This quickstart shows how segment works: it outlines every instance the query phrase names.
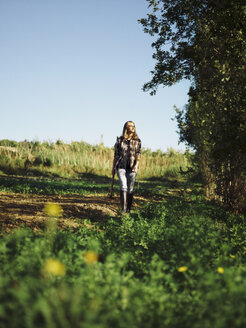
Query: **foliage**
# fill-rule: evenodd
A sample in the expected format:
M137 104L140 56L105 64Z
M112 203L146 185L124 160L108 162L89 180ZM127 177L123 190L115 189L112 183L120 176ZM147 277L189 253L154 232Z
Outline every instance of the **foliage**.
M245 1L231 1L179 0L171 1L167 0L157 1L148 0L153 13L148 15L147 19L140 20L146 32L157 38L153 45L155 52L153 56L157 60L152 80L144 86L144 90L150 90L153 95L159 84L170 85L184 78L190 79L192 83L189 93L190 98L187 106L182 111L178 111L176 117L178 121L180 132L180 140L185 142L196 150L196 157L205 182L208 197L217 199L237 211L246 212L246 200L245 196L246 178L246 150L245 146L246 130L246 101L245 94L246 76L245 72L246 64L246 41L245 37L246 9Z
M188 203L185 199L172 197L168 201L158 205L148 204L139 211L130 216L110 218L103 229L87 228L76 230L57 231L52 225L47 225L47 231L37 235L30 230L19 230L3 237L0 241L0 323L6 327L97 327L200 327L241 327L245 325L245 305L246 273L244 268L246 259L245 242L245 217L233 215L220 208L206 204L199 194L194 193Z

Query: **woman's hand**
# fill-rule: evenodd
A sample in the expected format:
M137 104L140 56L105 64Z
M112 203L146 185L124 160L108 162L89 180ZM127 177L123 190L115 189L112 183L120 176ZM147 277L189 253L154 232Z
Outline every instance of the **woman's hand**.
M138 166L136 165L134 165L132 169L133 174L134 173L137 173L138 170Z

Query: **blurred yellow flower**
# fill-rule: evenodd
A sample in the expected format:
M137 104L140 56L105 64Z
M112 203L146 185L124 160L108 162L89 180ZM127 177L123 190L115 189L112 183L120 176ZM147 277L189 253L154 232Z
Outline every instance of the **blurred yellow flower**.
M184 272L188 270L188 267L186 266L182 266L178 268L179 273L180 272Z
M223 274L224 272L224 268L223 267L219 267L218 266L217 271L219 274Z
M51 258L46 261L44 268L45 271L53 275L64 276L66 272L66 269L64 265L59 261Z
M88 263L93 264L97 262L99 257L98 254L93 251L87 251L84 256L85 261Z
M48 203L44 206L44 210L47 215L51 217L58 217L62 215L62 209L60 205L52 203Z
M235 255L230 254L230 256L233 260L235 257Z

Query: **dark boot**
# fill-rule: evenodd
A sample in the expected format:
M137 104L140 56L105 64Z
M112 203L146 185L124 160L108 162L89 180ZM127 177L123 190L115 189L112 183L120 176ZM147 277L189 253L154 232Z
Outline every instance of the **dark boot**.
M127 192L125 191L120 191L120 196L121 204L122 212L126 212L127 206Z
M127 212L130 213L133 200L133 193L131 194L127 194Z

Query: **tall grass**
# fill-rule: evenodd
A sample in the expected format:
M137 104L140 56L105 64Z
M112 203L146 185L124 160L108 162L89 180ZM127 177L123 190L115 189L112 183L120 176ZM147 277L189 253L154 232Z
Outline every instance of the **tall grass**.
M59 140L55 142L49 142L27 141L19 142L7 140L0 140L0 171L7 174L52 175L57 175L63 177L79 177L84 173L90 174L110 176L111 174L114 151L113 148L105 147L103 143L96 145L92 145L82 141L78 142L65 143ZM171 148L166 152L159 151L153 152L148 149L143 149L141 159L138 177L144 179L152 177L175 177L179 175L180 167L184 170L189 166L189 160L187 154L175 151Z

